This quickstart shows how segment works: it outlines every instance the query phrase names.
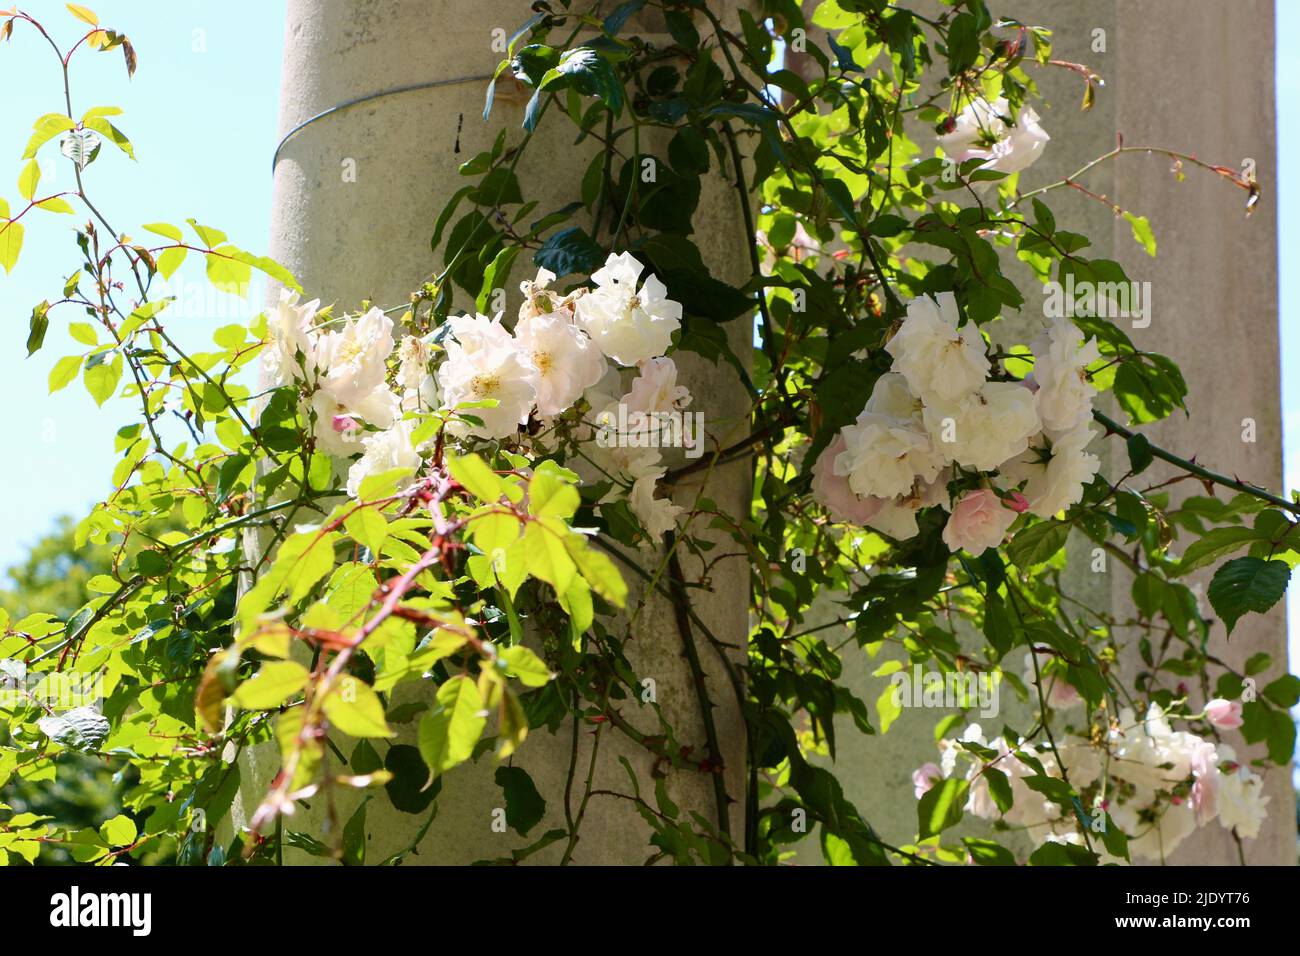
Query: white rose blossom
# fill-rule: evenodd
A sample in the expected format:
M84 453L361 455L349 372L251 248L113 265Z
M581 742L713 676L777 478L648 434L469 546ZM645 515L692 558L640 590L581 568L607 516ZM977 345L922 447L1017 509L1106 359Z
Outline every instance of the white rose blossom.
M550 313L522 318L517 325L515 335L518 348L528 369L527 377L535 391L538 416L549 417L560 414L572 406L582 395L583 391L597 383L604 375L606 363L599 349L583 331L574 325L563 314Z
M1062 778L1061 761L1068 768L1070 783L1081 793L1102 782L1103 775L1111 781L1106 811L1127 836L1131 859L1163 861L1198 828L1215 820L1245 838L1257 838L1270 799L1262 794L1262 779L1237 763L1232 748L1171 727L1167 714L1153 703L1140 721L1131 708L1123 708L1104 743L1071 734L1059 739L1055 747L1022 743L1017 747L1000 737L988 742L979 724L969 725L959 738L939 741L941 774L944 779L962 775L971 784L965 810L970 814L1024 828L1035 842L1084 844L1075 818L1023 782L1036 774L1016 753L1032 754L1049 777ZM1004 814L992 798L984 771L990 764L1007 776L1013 800ZM995 756L989 759L969 751L964 744L993 751ZM1107 863L1124 863L1095 848ZM917 787L918 799L929 787Z
M1033 377L1036 384L1035 403L1045 431L1068 431L1089 419L1096 390L1086 376L1086 368L1101 357L1096 342L1092 338L1080 347L1082 336L1073 322L1063 318L1054 320L1049 330L1040 335L1031 346L1035 359Z
M684 509L676 505L668 497L656 497L655 493L658 480L665 474L666 469L662 466L648 468L635 477L628 499L629 508L643 525L652 539L658 541L666 532L675 529L677 519Z
M1262 778L1244 766L1236 764L1235 755L1230 747L1222 744L1219 749L1219 756L1222 762L1235 765L1235 769L1220 776L1217 795L1219 822L1227 829L1235 829L1238 836L1250 839L1258 838L1260 826L1267 815L1265 808L1272 798L1262 794Z
M638 373L623 401L629 412L640 412L644 413L680 411L689 406L692 399L690 391L686 387L677 384L677 369L673 359L665 356L644 360L638 364Z
M314 361L318 371L317 384L343 406L353 406L363 401L372 393L384 385L387 372L387 360L394 348L393 321L376 307L361 316L348 316L342 329L327 331L317 337L314 347Z
M462 421L453 422L449 429L455 434L501 439L514 434L527 419L537 395L530 379L530 369L522 360L514 339L500 325L499 319L489 323L482 315L457 324L457 318L450 321L458 340L447 347L447 359L441 367L439 378L445 407L452 408L464 403L494 400L498 403L493 407L476 407L465 412L482 420L481 426Z
M303 303L298 293L282 288L277 304L268 311L269 344L263 356L264 369L268 380L278 385L285 385L308 374L314 377L315 365L315 351L313 343L314 320L320 304L318 299Z
M1054 437L1046 434L1035 438L1026 453L1004 465L1001 472L1005 479L1015 483L1025 481L1024 493L1031 513L1044 518L1050 518L1081 500L1085 486L1097 472L1101 459L1085 450L1095 434L1087 420L1069 431Z
M891 371L882 375L876 380L870 397L865 407L867 411L904 419L912 418L920 415L923 409L923 404L910 389L904 376L898 372Z
M953 462L982 471L993 471L1004 462L1024 452L1032 436L1041 429L1032 393L1017 382L991 382L985 383L975 391L956 401L943 400L927 403L923 417L936 451L945 463Z
M672 333L680 328L682 306L667 297L667 289L657 277L648 275L638 291L637 282L645 267L628 253L610 256L605 265L591 277L597 288L575 300L576 318L607 357L621 365L630 366L665 353L670 346Z
M362 440L367 434L362 427L363 423L381 430L390 428L400 413L399 399L387 385L383 385L360 402L350 405L339 403L330 392L320 389L311 396L311 409L315 418L313 433L319 448L336 457L347 457L360 451Z
M981 97L969 102L954 120L950 131L938 137L938 142L947 157L959 164L974 158L986 160L980 168L1011 174L1023 170L1038 159L1050 137L1039 124L1039 117L1031 107L1023 106L1010 124L1010 108L1006 98L998 98L991 103Z
M953 292L942 292L934 300L924 297L915 298L907 305L907 316L885 347L893 358L893 369L904 377L911 392L927 404L937 400L955 401L967 396L985 383L990 367L982 334L972 322L958 329L959 314Z
M349 469L346 488L350 497L357 498L363 481L368 477L399 468L407 468L416 471L422 464L422 459L411 443L416 422L407 420L399 422L389 429L366 437L361 441L365 452ZM402 484L410 484L409 478Z
M945 463L933 446L930 437L915 419L905 419L864 411L853 424L842 429L847 448L834 460L833 471L835 475L847 476L851 490L858 495L885 498L910 493L918 477L927 482L935 478Z

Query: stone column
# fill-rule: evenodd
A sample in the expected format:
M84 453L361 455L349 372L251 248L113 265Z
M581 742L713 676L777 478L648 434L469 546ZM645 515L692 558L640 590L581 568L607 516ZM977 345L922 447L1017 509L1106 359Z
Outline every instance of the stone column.
M444 79L448 85L387 96L320 118L285 143L276 170L271 254L297 276L309 295L351 310L366 298L385 308L400 304L442 265L428 248L435 221L445 202L466 183L457 166L489 146L503 127L512 145L522 137L523 102L503 80L489 123L482 119L486 79L460 80L490 75L503 55L492 43L514 33L533 12L524 0L289 0L280 123L282 132L331 107L376 92ZM505 806L490 755L445 775L434 824L409 863L464 863L508 855L564 821L564 782L570 759L571 728L567 725L554 736L535 730L516 756L548 802L546 817L527 837L492 832L492 809ZM670 603L656 594L631 629L629 651L639 676L655 678L659 703L682 741L704 751L700 715ZM568 119L546 115L517 170L527 199L539 201L534 219L577 198L580 179L597 142L573 146L576 134ZM599 796L591 801L574 860L584 863L639 863L651 855L645 824L629 802ZM735 191L716 174L705 185L697 217L709 240L699 244L714 275L740 284L748 274L746 243ZM713 438L722 441L747 424L746 397L733 371L684 353L677 363ZM742 649L747 631L748 566L732 558L711 570L712 592L696 592L696 610L719 640ZM738 706L717 655L696 631L725 757L727 789L736 801L743 797L744 735ZM374 862L411 843L423 819L395 811L381 795L368 807L368 860ZM629 792L627 777L617 758L626 756L647 786L652 757L612 730L605 729L596 769L595 788ZM742 461L713 473L707 492L727 513L740 514L749 506L749 470ZM273 746L258 749L243 762L243 788L235 812L250 814L279 765ZM682 808L715 819L712 784L703 774L672 774L668 788ZM518 282L536 272L529 256L522 256L506 283L508 321L519 304ZM594 724L581 726L574 804L582 792ZM659 730L650 708L624 702L620 714L648 734ZM739 318L728 327L734 350L743 355L752 342L749 321ZM661 562L658 554L646 549L631 557L652 575ZM642 154L666 157L666 141L643 135ZM321 817L303 810L289 825L309 830ZM414 743L415 723L399 726L399 743ZM733 833L742 833L741 802L730 808ZM683 556L687 580L700 576L697 560ZM677 500L688 507L699 488L683 487ZM630 31L648 36L656 25L635 21ZM556 860L560 849L555 845L535 859ZM633 575L626 572L635 602L640 591ZM474 305L458 292L461 311ZM291 850L285 860L310 862ZM427 686L406 691L432 697Z
M1094 241L1084 255L1121 261L1131 279L1151 282L1153 309L1149 328L1128 330L1138 347L1164 353L1178 362L1188 382L1190 412L1142 429L1152 441L1210 467L1269 488L1281 487L1282 471L1278 343L1273 4L1267 0L1243 0L1230 6L1206 0L1092 0L1021 0L1005 10L1023 22L1053 29L1053 57L1089 65L1106 80L1091 111L1081 113L1082 78L1066 70L1029 68L1050 106L1038 111L1052 138L1041 160L1021 176L1022 191L1061 179L1114 146L1116 130L1128 145L1158 145L1236 168L1254 159L1263 197L1251 217L1245 215L1246 193L1213 174L1187 165L1180 183L1165 156L1128 154L1094 169L1084 180L1088 189L1148 218L1158 241L1158 257L1150 259L1132 237L1130 225L1104 205L1068 188L1051 194L1058 227L1082 233ZM907 842L915 836L916 820L909 773L936 754L932 733L938 712L906 709L887 736L861 737L846 719L837 737L845 792L888 842ZM1229 642L1217 622L1210 635L1214 653L1236 668L1260 651L1270 654L1274 665L1258 678L1261 686L1287 672L1285 614L1281 603L1268 614L1243 617ZM1246 861L1255 865L1296 863L1295 796L1288 767L1267 770L1268 818L1257 839L1243 841ZM1069 577L1073 593L1124 618L1131 612L1131 574L1114 565L1107 576L1090 573L1087 549L1072 543ZM1168 861L1174 864L1236 864L1238 851L1229 833L1214 823L1189 838ZM850 649L844 670L856 693L871 704L888 684L869 675L892 651L872 660ZM1022 317L1011 317L1011 332L1042 315L1033 275L1022 268L1011 273L1027 296ZM1094 442L1109 477L1122 475L1128 464L1122 442ZM1005 720L1023 728L1022 715L1010 709L985 727L995 733ZM1224 735L1241 755L1260 753L1262 745L1247 749L1236 732ZM1171 487L1172 496L1204 493L1204 488L1190 482ZM1156 483L1174 472L1154 467L1141 478ZM1242 442L1245 418L1254 419L1255 442ZM1135 651L1124 667L1129 678L1141 666ZM1212 568L1191 579L1207 585ZM927 131L915 131L927 156ZM958 833L986 830L977 821ZM815 848L800 859L816 860Z

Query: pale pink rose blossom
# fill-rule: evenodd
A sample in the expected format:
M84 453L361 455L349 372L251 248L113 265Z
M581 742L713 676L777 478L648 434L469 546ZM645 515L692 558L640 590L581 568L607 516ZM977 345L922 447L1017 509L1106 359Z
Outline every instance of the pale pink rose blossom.
M942 779L942 771L934 762L927 762L912 772L915 798L919 800L926 792L931 789L938 780Z
M943 539L953 552L964 549L975 556L1001 544L1009 527L1016 517L1016 512L1005 506L993 490L984 487L966 493L958 500L942 534Z
M1215 698L1208 702L1205 711L1205 717L1213 726L1219 729L1234 729L1242 726L1243 721L1241 703L1220 698Z
M1205 826L1218 815L1218 795L1220 776L1217 754L1217 747L1212 741L1202 741L1192 749L1190 760L1191 768L1195 779L1190 792L1190 802L1195 813L1198 826Z
M822 451L813 467L812 494L816 501L826 507L832 518L837 521L863 525L877 514L886 503L885 499L861 496L854 493L850 487L848 477L834 474L833 462L846 449L846 441L843 433L838 433L832 442Z

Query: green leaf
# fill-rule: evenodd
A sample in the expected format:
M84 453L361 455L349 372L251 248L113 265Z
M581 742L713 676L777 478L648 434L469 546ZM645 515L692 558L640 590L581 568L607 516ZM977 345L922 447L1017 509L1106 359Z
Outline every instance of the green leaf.
M231 246L223 246L212 252L204 252L207 277L214 287L224 292L241 296L247 295L251 274L251 267L236 255L241 251Z
M538 90L572 88L583 94L599 97L616 117L621 114L623 103L623 90L622 83L612 64L595 49L585 46L564 51L555 69L548 72L539 85Z
M290 698L304 692L310 673L300 664L288 660L266 662L253 677L239 685L232 698L238 707L251 710L263 710L277 708Z
M111 360L92 365L88 363L83 373L83 381L89 393L100 407L114 394L123 371L124 364L121 354L115 354Z
M1148 255L1152 257L1156 256L1156 241L1150 223L1145 217L1126 212L1123 217L1130 223L1134 240L1144 248Z
M389 524L383 515L374 507L359 507L345 518L344 527L350 536L369 549L372 555L378 556L381 548L389 533Z
M489 312L489 305L497 288L504 288L512 266L521 249L519 245L509 245L501 248L484 273L481 289L476 301L476 308L481 312Z
M950 778L938 782L920 798L917 809L918 817L918 839L923 840L936 835L961 820L969 786L966 780L958 778Z
M80 370L83 359L80 355L61 357L49 374L49 390L51 394L64 388L74 380Z
M108 121L98 116L87 118L83 124L84 128L93 130L105 136L111 141L129 157L134 160L135 156L133 146L124 133Z
M1030 526L1018 532L1007 547L1007 555L1018 567L1025 568L1047 561L1066 544L1071 523L1055 520L1051 520Z
M42 145L61 132L74 129L76 124L67 116L55 113L43 115L33 126L34 131L21 158L25 160L33 158Z
M463 456L447 456L447 467L451 474L461 485L483 503L495 503L505 495L505 482L476 454L467 454Z
M947 39L947 54L950 75L956 76L969 68L975 63L980 51L980 33L978 21L971 13L960 13L950 24Z
M1290 576L1290 567L1281 560L1266 560L1254 557L1243 557L1227 562L1217 570L1207 590L1207 597L1230 635L1237 621L1247 612L1265 613L1284 595Z
M148 231L172 240L179 243L184 241L183 232L179 227L166 223L152 223L146 224L142 227Z
M1085 847L1059 843L1049 842L1040 846L1029 858L1029 865L1034 866L1092 866L1097 864L1097 857Z
M552 676L550 669L543 660L527 647L522 644L504 648L499 653L499 658L506 668L507 674L529 687L540 687L548 683Z
M555 233L548 237L534 256L534 263L541 268L546 268L560 277L576 273L591 273L605 260L604 250L581 228L574 226Z
M364 866L366 854L366 817L367 807L370 797L366 796L345 824L343 834L341 863L346 866Z
M982 866L1015 866L1016 862L1014 855L1007 849L994 841L971 837L964 837L962 841L975 864Z
M189 250L178 247L172 247L163 251L157 258L157 269L164 279L169 279L184 262Z
M1292 708L1300 701L1300 677L1291 674L1287 674L1270 683L1264 687L1262 692L1265 697L1282 708Z
M338 685L326 696L323 705L324 712L333 726L351 736L361 738L394 736L385 719L384 708L378 696L370 686L356 677L348 675L341 678Z
M11 272L16 264L22 248L25 228L21 222L6 221L0 227L0 266L3 266L7 274Z
M68 332L77 341L83 344L93 347L98 345L98 338L94 327L90 323L82 322L69 323Z
M546 804L527 772L520 767L502 766L495 771L495 781L502 789L506 802L506 822L524 837L544 817Z
M580 503L580 497L577 489L556 475L553 471L539 468L529 483L529 513L538 517L551 517L566 519L573 515Z
M39 164L34 160L30 160L24 165L18 180L18 189L20 194L24 199L33 200L41 175Z
M422 717L418 733L419 750L433 777L452 768L470 757L486 723L481 695L474 681L466 675L458 675L451 678L438 689L436 706Z
M1261 536L1251 528L1239 526L1225 526L1211 530L1189 545L1177 567L1177 574L1181 576L1211 564L1223 557L1238 550L1246 544L1255 541L1260 540Z
M1134 433L1127 441L1127 448L1131 470L1134 475L1139 474L1152 464L1154 459L1149 441L1144 434Z
M38 719L37 725L41 732L57 743L67 748L84 752L96 750L108 736L110 729L109 721L92 707L78 707L57 715L49 715Z
M99 834L109 846L121 847L131 845L137 838L137 828L135 822L128 816L120 814L100 825Z
M523 539L527 560L527 572L550 584L560 594L567 592L576 568L563 543L568 531L552 519L539 519L528 523Z
M42 347L48 327L48 312L50 307L48 301L44 301L34 307L29 322L29 334L26 345L28 357L33 354ZM10 229L14 228L17 224L11 224Z
M566 550L590 588L606 600L618 607L624 606L628 591L627 584L613 562L608 556L592 547L583 535L572 533L565 536L564 543Z

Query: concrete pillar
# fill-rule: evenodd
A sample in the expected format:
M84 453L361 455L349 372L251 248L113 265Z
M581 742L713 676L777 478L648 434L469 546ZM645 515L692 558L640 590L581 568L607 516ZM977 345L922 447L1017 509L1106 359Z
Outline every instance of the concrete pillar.
M1022 191L1061 179L1114 146L1116 130L1128 145L1161 145L1235 168L1253 158L1264 195L1250 219L1245 216L1246 194L1213 174L1187 166L1179 183L1164 156L1125 155L1090 172L1085 185L1149 220L1158 242L1158 256L1152 260L1132 238L1130 224L1105 206L1071 189L1058 190L1049 197L1059 226L1092 238L1087 257L1118 259L1133 280L1151 282L1154 314L1149 328L1129 331L1138 347L1167 354L1180 365L1188 384L1190 418L1179 414L1142 430L1155 442L1206 465L1270 488L1281 487L1282 473L1278 342L1273 3L1254 0L1225 5L1206 0L1148 0L1140 4L1111 0L1024 0L1015 11L1020 21L1053 29L1054 58L1091 65L1106 81L1091 112L1079 111L1083 81L1068 70L1028 68L1051 106L1037 107L1052 138L1041 160L1021 176ZM846 719L837 738L845 793L888 842L907 842L915 836L916 818L909 773L936 754L932 732L937 712L906 709L886 736L861 737ZM1258 839L1243 841L1247 863L1296 863L1295 795L1288 768L1271 768L1265 775L1269 815ZM1287 672L1285 617L1281 603L1267 615L1244 617L1228 642L1220 624L1212 632L1213 653L1236 667L1258 651L1270 654L1274 662L1259 686ZM1131 611L1131 575L1116 567L1107 577L1090 573L1086 548L1071 552L1071 593L1124 619ZM1190 837L1169 859L1174 864L1236 864L1238 851L1229 833L1214 823ZM869 674L896 651L887 649L871 661L850 646L844 673L857 694L872 704L888 683ZM1019 263L1004 264L1026 295L1023 316L1009 320L1010 340L1027 341L1016 331L1042 316L1036 281ZM1128 466L1122 441L1095 442L1106 476L1119 477ZM985 729L1028 725L1010 708ZM1257 442L1242 443L1242 418L1255 419ZM1205 492L1189 481L1170 489L1175 497ZM1154 467L1141 478L1154 484L1174 472ZM1227 733L1239 755L1261 752ZM1105 52L1093 52L1096 30L1104 31ZM1140 667L1135 651L1124 670L1129 677ZM914 131L928 156L927 130ZM986 831L977 820L958 833ZM1206 585L1213 568L1191 579ZM815 848L800 859L816 860Z
M398 305L442 264L428 249L436 217L446 201L469 180L457 174L458 165L490 146L503 127L512 145L520 140L523 103L506 85L499 87L490 123L481 118L487 83L480 79L379 98L312 123L285 143L276 170L271 254L297 276L310 295L352 310L365 298L385 307ZM532 13L522 0L289 0L280 123L282 132L335 105L371 93L415 84L491 74L502 55L492 48L494 28L510 36ZM411 863L465 863L504 856L564 822L564 783L570 759L571 728L567 724L556 735L534 730L514 760L529 771L547 803L546 817L528 837L492 832L492 809L505 806L490 755L445 775L436 818ZM656 678L659 703L682 742L705 751L699 710L670 603L655 594L629 633L626 618L616 623L639 676ZM574 148L575 130L559 113L545 117L517 170L528 200L539 200L536 217L574 200L595 141ZM639 863L651 855L647 829L631 802L598 796L591 801L573 860L584 863ZM699 243L713 274L740 285L749 273L737 196L728 182L713 174L703 190L697 220L708 239ZM677 362L712 437L723 443L747 427L747 400L732 370L683 353ZM748 563L733 557L710 569L711 592L695 592L696 610L719 641L743 649L747 628ZM727 791L737 801L743 798L744 734L738 706L717 655L695 629L725 757ZM628 793L631 789L618 757L625 756L650 789L652 756L606 726L602 734L594 788ZM395 811L382 796L368 806L367 857L372 863L410 844L424 818ZM749 503L749 470L742 461L713 472L706 492L726 514L743 514ZM259 748L245 759L237 816L251 813L279 765L273 746ZM715 820L712 782L699 772L671 773L668 791L681 808ZM535 273L530 256L521 256L505 286L510 320L519 303L518 281ZM650 708L625 701L619 713L647 734L660 729ZM580 798L595 724L581 726L574 808ZM749 322L742 317L728 327L734 349L742 356L752 340ZM666 140L643 134L642 154L666 157ZM288 826L309 831L320 824L320 813L303 811ZM631 558L653 575L661 559L646 549ZM743 801L730 807L732 833L743 833ZM700 577L699 561L682 555L687 580ZM689 507L699 486L678 488L678 503ZM414 743L415 723L399 726L401 743ZM561 843L534 858L558 860ZM656 28L642 21L634 32L649 36ZM628 573L634 603L641 585ZM432 691L424 687L407 689L407 697ZM291 850L285 860L310 862ZM345 166L355 170L355 181L345 181ZM474 305L458 292L460 309Z

